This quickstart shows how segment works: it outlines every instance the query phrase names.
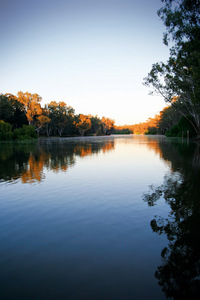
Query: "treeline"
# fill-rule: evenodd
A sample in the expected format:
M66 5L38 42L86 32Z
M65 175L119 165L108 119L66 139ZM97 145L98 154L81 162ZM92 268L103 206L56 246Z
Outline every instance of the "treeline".
M174 100L174 101L170 106L166 107L158 114L153 118L148 118L146 122L143 122L133 125L115 126L115 128L121 132L137 134L158 134L165 135L169 137L187 137L188 135L191 137L195 137L197 133L193 124L194 120L189 116L183 116L182 113L178 107L179 103Z
M157 134L158 132L158 121L160 120L160 116L158 115L157 115L153 118L147 118L149 119L145 122L143 122L136 124L131 125L115 126L115 129L119 131L120 133L133 134Z
M10 94L0 94L0 140L20 140L37 138L38 135L47 136L73 136L96 135L123 134L163 134L169 136L181 136L186 137L189 131L189 136L192 137L196 136L194 121L191 116L183 116L179 102L175 98L171 105L165 108L158 114L154 118L150 118L146 121L138 124L130 125L116 126L113 119L102 117L101 119L96 116L80 114L76 116L75 110L64 102L59 102L53 101L45 105L43 109L40 103L42 99L39 95L28 93L18 92L17 96Z
M127 125L121 125L123 126L118 125L120 126L115 125L114 128L114 132L112 133L117 134L133 134L133 129L132 131L131 126Z
M76 115L75 110L64 102L60 101L61 102L52 101L41 108L41 103L42 98L37 94L18 92L17 96L10 94L0 94L0 140L34 138L40 135L47 136L73 136L96 135L108 135L114 132L114 125L115 121L109 118L103 117L101 119L97 116L87 115L82 114Z

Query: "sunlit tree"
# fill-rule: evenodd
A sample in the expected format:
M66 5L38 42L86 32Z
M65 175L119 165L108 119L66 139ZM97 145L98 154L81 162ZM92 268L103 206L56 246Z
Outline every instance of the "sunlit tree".
M48 116L41 114L43 115L41 115L38 117L37 118L36 124L37 126L36 130L38 134L39 134L42 129L44 129L46 132L48 137L50 134L49 129L49 125L51 121L51 120Z
M111 133L112 129L114 129L114 127L115 121L109 118L107 118L103 116L101 120L101 124L103 133L104 134L106 135Z
M79 114L79 115L76 121L75 120L75 124L81 136L84 136L85 131L89 130L91 127L91 121L89 117L87 115Z
M29 125L32 124L34 125L37 117L42 114L42 109L40 103L42 99L39 95L35 93L36 94L27 93L29 92L24 93L20 91L17 95L18 97L18 101L23 104L25 108L26 114L29 124Z

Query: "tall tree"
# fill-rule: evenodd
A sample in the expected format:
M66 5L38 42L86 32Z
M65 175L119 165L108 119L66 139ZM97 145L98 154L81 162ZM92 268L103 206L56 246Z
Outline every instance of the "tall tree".
M178 106L179 111L191 122L195 128L197 135L200 135L200 1L198 0L161 0L165 4L157 13L166 26L166 31L164 34L164 44L169 45L169 41L173 43L170 49L170 55L167 63L155 63L152 68L146 79L145 77L145 84L148 86L152 86L154 90L162 95L167 102L172 102L175 96L179 105Z

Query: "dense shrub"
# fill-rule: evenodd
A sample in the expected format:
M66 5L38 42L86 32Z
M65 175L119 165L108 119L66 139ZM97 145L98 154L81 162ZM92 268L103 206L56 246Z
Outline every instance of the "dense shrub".
M22 126L24 127L20 128L15 129L12 133L12 125L3 121L0 121L0 140L13 140L11 139L18 140L25 140L30 139L37 138L37 134L35 132L35 127L33 126L28 125L24 125Z
M1 120L0 123L0 140L11 140L13 137L12 129L12 125Z
M37 135L35 131L35 127L30 125L23 125L23 127L21 128L15 129L13 133L13 139L23 140L37 138Z

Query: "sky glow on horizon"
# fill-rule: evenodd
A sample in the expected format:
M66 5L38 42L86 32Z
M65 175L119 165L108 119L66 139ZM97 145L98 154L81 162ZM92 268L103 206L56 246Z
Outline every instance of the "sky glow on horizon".
M168 48L162 44L162 35L165 29L156 12L162 5L161 0L131 0L92 1L80 0L2 0L0 4L0 36L1 40L0 57L0 93L11 93L15 95L20 91L39 94L43 99L40 105L54 101L63 101L74 108L76 114L82 113L108 117L114 119L117 125L141 123L158 113L166 105L161 97L148 95L149 89L143 85L143 78L147 76L153 63L167 60L169 52Z

